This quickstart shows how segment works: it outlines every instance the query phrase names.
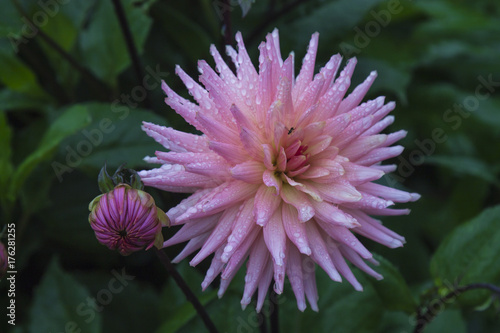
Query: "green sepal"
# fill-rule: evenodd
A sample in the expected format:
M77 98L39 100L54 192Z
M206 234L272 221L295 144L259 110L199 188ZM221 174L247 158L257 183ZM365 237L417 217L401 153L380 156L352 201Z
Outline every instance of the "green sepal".
M102 193L106 193L112 191L114 188L116 184L114 182L112 178L107 172L106 167L106 163L101 170L98 177L98 184L99 188Z
M161 232L158 232L156 235L155 240L153 246L161 250L163 247L164 240L163 236Z
M158 219L160 222L162 226L170 227L170 221L168 217L165 212L161 209L157 207L157 213Z
M102 194L98 196L93 199L89 204L89 211L93 211L95 207L98 203L100 199L104 194Z

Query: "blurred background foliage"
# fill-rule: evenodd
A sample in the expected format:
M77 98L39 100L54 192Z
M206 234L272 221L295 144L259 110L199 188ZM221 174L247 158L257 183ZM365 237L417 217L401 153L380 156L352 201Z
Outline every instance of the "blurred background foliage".
M353 81L358 84L373 69L379 74L368 98L384 95L397 102L396 120L388 131L406 129L409 135L401 142L407 149L395 160L399 170L382 180L388 184L423 194L408 216L383 218L384 223L406 237L407 243L403 249L389 250L365 239L368 248L379 254L384 281L378 282L356 271L365 292L355 292L350 285L331 282L321 270L317 270L321 312L298 312L289 283L279 301L282 332L412 332L418 306L434 304L436 318L424 332L500 332L500 300L488 291L468 291L452 302L440 303L438 299L459 285L479 282L500 284L500 212L499 203L500 141L500 3L488 0L316 0L198 1L125 0L121 2L138 57L136 62L128 47L112 0L5 0L0 3L0 197L2 225L16 222L16 327L7 326L5 315L0 324L0 331L25 332L200 332L205 330L195 312L149 251L123 258L98 244L87 222L88 204L98 193L96 177L105 161L112 169L127 161L128 168L149 168L141 159L162 148L140 130L141 121L149 121L187 131L193 130L164 103L159 80L165 80L177 92L188 95L180 80L174 74L176 63L192 76L197 77L197 59L210 59L209 44L214 44L221 50L226 43L234 44L234 32L241 31L252 59L257 62L257 46L275 26L280 32L282 55L294 51L298 60L304 56L311 33L320 32L317 70L336 52L359 60ZM241 271L224 297L218 301L214 288L202 293L199 286L207 261L194 269L183 263L177 266L208 310L221 332L259 332L253 306L242 312L239 303L244 284ZM151 191L160 207L167 210L182 199L181 195ZM124 272L131 276L119 291L110 288L110 281ZM8 285L4 279L0 285L0 307L6 309ZM168 248L168 255L175 256L181 247ZM165 230L166 238L176 230Z

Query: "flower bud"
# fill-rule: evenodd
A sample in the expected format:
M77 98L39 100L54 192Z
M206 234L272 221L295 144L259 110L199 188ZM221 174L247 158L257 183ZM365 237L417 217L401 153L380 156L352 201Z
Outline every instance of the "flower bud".
M8 267L8 255L5 247L3 243L1 241L0 243L0 280L6 274Z
M147 193L141 190L135 189L126 184L118 184L114 189L95 198L89 205L89 222L96 235L98 241L112 250L117 250L123 255L128 255L143 248L150 249L153 245L162 249L163 239L161 231L163 225L167 226L169 224L167 215L160 209L156 207L154 199Z

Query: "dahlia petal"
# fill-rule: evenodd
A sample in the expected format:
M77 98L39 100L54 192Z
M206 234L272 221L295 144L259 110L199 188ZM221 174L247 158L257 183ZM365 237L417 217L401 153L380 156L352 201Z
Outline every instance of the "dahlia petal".
M293 206L297 209L298 213L298 218L300 222L305 222L309 220L313 217L315 213L314 209L306 195L302 192L298 191L292 187L288 185L283 185L281 193L281 197L283 201Z
M324 135L318 137L310 143L310 145L307 151L307 153L313 156L318 154L320 153L330 146L332 140L331 136Z
M203 291L210 285L217 276L217 275L221 273L223 268L226 265L220 259L221 256L223 252L223 248L221 247L216 250L210 266L201 285Z
M164 102L173 109L180 115L190 124L194 126L197 129L201 131L202 128L196 119L196 115L200 110L199 106L183 98L176 93L162 80L162 90L166 93L167 97Z
M352 228L360 225L359 224L356 219L342 210L337 207L333 205L323 201L324 202L311 202L316 212L315 217L316 220L320 220L328 224L334 224L339 226L343 226L348 228Z
M318 299L319 299L316 285L315 272L315 266L311 259L312 267L308 267L304 268L303 272L304 280L304 288L307 299L313 311L318 312L319 310L317 303ZM310 257L306 257L302 256L302 258L310 259ZM302 262L305 263L305 260Z
M210 52L212 56L214 59L216 65L216 69L219 73L221 78L222 78L227 82L236 82L236 77L232 71L224 60L214 44L210 45Z
M237 215L238 211L238 207L236 206L228 209L224 211L217 224L211 233L209 237L203 245L201 249L191 261L189 265L194 266L198 264L222 245L230 234L232 229L233 223Z
M385 143L384 142L384 146L389 146L398 141L402 139L407 136L407 131L403 130L401 130L387 135L387 139Z
M362 196L361 199L356 202L345 202L344 205L349 208L365 209L366 208L379 209L383 209L395 204L393 202L389 200L385 200L363 192L360 192Z
M172 152L165 152L157 151L155 154L160 160L174 164L181 164L198 163L210 161L225 161L220 156L212 152L198 153L188 152L184 153Z
M390 125L394 122L395 118L394 116L387 116L370 127L363 135L370 135L377 134L381 132Z
M242 128L239 136L242 143L246 151L246 153L256 160L260 160L264 157L264 153L262 147L262 143L258 135L254 132L246 128Z
M285 272L286 262L286 234L284 229L280 211L278 209L263 228L263 232L265 243L270 253L273 260L274 276L275 286L274 284L274 289L277 294L281 294L283 291Z
M405 147L399 146L393 146L391 147L375 148L370 152L363 156L362 156L352 162L356 162L358 164L367 166L383 161L383 160L395 157L401 154Z
M387 140L387 135L381 134L375 135L365 137L361 137L357 139L342 150L342 155L352 160L354 160L359 157L374 149L382 145Z
M172 258L172 263L178 263L202 247L203 243L205 242L208 237L210 233L206 232L198 236L193 236L180 253L173 259Z
M146 122L143 122L142 129L151 137L166 148L176 152L193 152L200 153L209 151L208 146L208 141L206 137L182 132L173 129Z
M281 198L272 187L263 186L260 186L255 195L255 198L253 214L257 224L263 227L269 220L279 206L281 202Z
M320 73L322 74L325 79L325 83L320 94L321 96L324 95L328 88L330 88L332 85L339 68L342 61L342 58L339 53L331 57L329 61L325 64L325 66L320 69Z
M339 248L343 256L349 260L350 262L363 271L368 274L379 280L383 279L382 275L379 274L366 264L366 263L354 250L347 246L340 244Z
M197 204L191 207L183 214L176 219L177 222L190 219L205 217L222 211L248 198L257 189L256 185L251 185L237 180L225 183L215 188L209 193L199 200Z
M339 113L343 113L347 111L352 109L358 105L364 97L373 83L377 75L376 71L372 71L362 84L358 85L340 104L338 111Z
M308 241L307 233L305 227L305 223L298 222L297 217L297 211L293 206L289 205L282 205L282 219L285 231L288 237L295 245L300 252L306 255L311 255L311 250L309 246Z
M250 160L239 164L230 169L230 172L233 178L249 183L256 184L261 184L263 175L265 168L263 164L253 160Z
M267 266L265 269L259 282L258 289L258 295L256 307L256 313L260 313L261 310L265 301L267 293L269 289L269 286L273 277L273 266L272 262L268 260Z
M345 227L326 223L319 219L317 221L319 226L333 239L338 242L344 244L349 247L356 251L359 255L365 259L373 258L373 256L356 237L350 230Z
M249 231L247 235L238 246L238 248L232 253L230 258L227 263L221 275L221 279L230 281L234 277L241 266L245 261L249 254L250 248L258 234L260 233L261 229L254 224L252 224ZM227 245L222 255L220 260L224 261L224 254L225 256ZM221 290L223 290L221 282Z
M316 263L323 268L332 280L340 282L342 280L338 272L332 262L325 244L323 239L320 233L316 227L314 223L306 223L306 229L308 237L310 241L311 249L311 256Z
M189 92L194 98L197 102L200 107L206 110L215 110L215 104L211 99L208 92L188 75L185 73L179 65L176 65L175 72L181 79L187 88Z
M286 171L287 159L287 157L285 151L283 147L281 147L280 150L280 152L278 156L276 164L277 164L277 170L282 171Z
M218 141L209 141L209 148L232 164L238 164L248 160L248 156L242 150L240 146L233 144L217 142Z
M191 189L206 188L217 186L218 181L216 179L192 173L185 171L185 168L181 165L164 164L154 172L150 171L143 171L137 172L146 186L152 186L160 189L172 191L176 188L176 192L195 192ZM161 173L157 172L161 170Z
M365 131L370 127L373 121L373 116L368 116L370 117L365 117L361 119L350 123L345 130L332 140L332 144L341 149L345 148L352 142L356 139Z
M287 164L289 169L292 170L302 167L307 161L307 157L303 155L298 155L294 156L289 160Z
M183 200L176 206L167 211L166 214L169 218L172 226L178 224L176 219L187 211L190 207L194 205L203 197L207 194L211 192L211 189L202 189L204 190L199 190L187 198Z
M279 194L282 186L282 182L280 178L276 175L274 171L266 169L263 174L263 181L265 185L269 187L273 187L276 189L276 193Z
M187 223L173 236L169 239L163 243L163 247L167 247L184 242L194 237L198 236L207 232L213 229L218 222L221 214L217 214L212 216L198 220L192 220Z
M221 142L226 143L230 143L237 142L238 138L238 133L224 123L222 123L202 113L197 113L196 118L200 125L205 129L204 132L210 139Z
M327 245L330 257L335 266L338 270L341 275L346 278L347 281L353 286L355 290L359 291L363 291L363 287L358 281L349 267L346 262L344 258L337 245L333 242L327 242Z
M294 100L295 102L298 99L312 80L314 72L315 61L317 50L318 45L319 33L316 32L312 35L309 43L307 52L303 60L301 69L297 77L293 92Z
M367 183L360 186L359 185L359 189L366 193L368 193L372 195L381 197L387 200L391 200L391 201L404 203L405 202L415 201L419 199L420 195L416 193L410 193L393 188L387 187L379 184L373 183Z
M293 79L293 61L291 56L285 60L283 65L281 74L279 84L277 88L276 95L275 99L281 103L282 107L279 113L268 113L269 119L267 119L267 126L273 126L278 121L288 124L293 120L291 116L294 116L294 106L292 102L292 98L291 94ZM271 127L268 127L268 131L271 132ZM279 117L274 119L274 116Z
M229 166L225 160L221 160L213 159L213 160L202 162L198 162L186 164L185 167L186 171L197 174L202 175L223 181L230 178Z
M248 82L251 84L256 84L258 79L258 75L245 47L241 33L237 32L235 36L236 41L238 46L238 64L237 69L238 79L244 82ZM275 42L278 43L278 51L279 49L279 38L274 38ZM274 31L273 33L273 38L274 36Z
M199 78L200 82L204 85L209 92L211 99L215 105L213 114L219 113L218 118L225 123L228 127L232 127L234 124L234 119L231 114L230 110L231 104L235 104L239 105L244 104L237 94L229 94L230 90L225 81L221 79L211 67L203 60L198 61L198 62L198 69L201 74ZM210 104L203 105L206 109L210 109Z
M249 303L250 304L252 295L254 294L256 290L261 277L265 272L268 263L269 253L264 242L264 238L261 234L256 240L251 250L247 266L247 272L245 276L245 285L243 295L241 302L242 307L243 311Z
M284 266L284 261L286 250L286 234L284 229L280 211L276 210L275 212L268 222L263 228L263 232L265 243L272 257L274 264L280 266Z
M345 68L341 72L339 76L335 81L332 87L320 98L319 105L317 111L316 119L327 119L332 117L343 112L338 112L338 109L345 94L351 83L350 79L355 67L357 62L356 58L350 58Z
M296 102L296 108L300 110L306 110L310 108L317 103L320 96L320 93L325 83L324 75L318 74L310 84L306 87L305 91L301 93ZM303 117L297 115L296 122Z
M288 260L286 270L286 272L296 298L297 302L298 309L302 312L306 309L306 305L304 288L301 257L297 249L292 246L287 246L288 250Z
M350 111L348 113L352 115L353 122L354 121L355 121L373 114L383 106L384 104L385 97L384 96L380 96L374 100L371 100L361 104Z
M380 170L374 168L362 166L354 163L347 162L342 164L344 168L345 172L345 178L352 184L357 186L362 184L376 180L380 178L384 175L384 172ZM361 187L357 187L358 191Z
M340 180L335 183L328 184L328 185L319 183L315 184L315 188L319 193L322 198L327 200L333 203L338 203L357 202L363 199L361 193L357 191L355 187L348 183Z
M254 228L255 224L253 220L253 210L254 202L253 198L246 201L241 205L240 210L234 222L232 231L230 236L228 237L227 244L224 249L224 253L222 254L221 259L224 262L228 262L232 255L238 248L248 237L250 233Z

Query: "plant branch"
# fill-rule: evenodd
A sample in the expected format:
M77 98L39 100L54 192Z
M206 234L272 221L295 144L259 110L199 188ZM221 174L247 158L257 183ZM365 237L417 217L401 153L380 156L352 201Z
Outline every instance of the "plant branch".
M464 292L471 290L478 289L484 289L489 290L496 294L500 296L500 287L491 284L485 283L474 283L459 287L458 287L447 294L438 299L436 304L444 304L448 301L458 296ZM434 310L430 303L429 305L419 308L416 320L416 325L413 333L422 333L427 325L437 316L439 312Z
M45 32L38 28L37 29L37 35L42 39L73 67L89 82L89 86L96 87L96 91L100 92L107 100L107 93L106 95L107 87L98 79L87 69L81 65L67 52L63 49L49 36ZM18 0L12 0L13 4L21 15L26 19L28 23L34 27L37 27L29 17L20 4Z
M130 57L137 79L138 84L142 86L143 82L144 74L143 68L141 64L138 51L133 39L133 38L126 16L121 0L112 0L115 12L119 22L120 26L127 48ZM144 101L146 108L151 108L147 92L146 93L146 97Z
M195 294L191 290L180 274L178 273L168 257L164 251L153 247L159 259L167 271L174 280L186 297L187 300L192 303L193 306L204 323L207 330L211 333L216 333L218 332L214 324L211 320L202 304L199 301Z

